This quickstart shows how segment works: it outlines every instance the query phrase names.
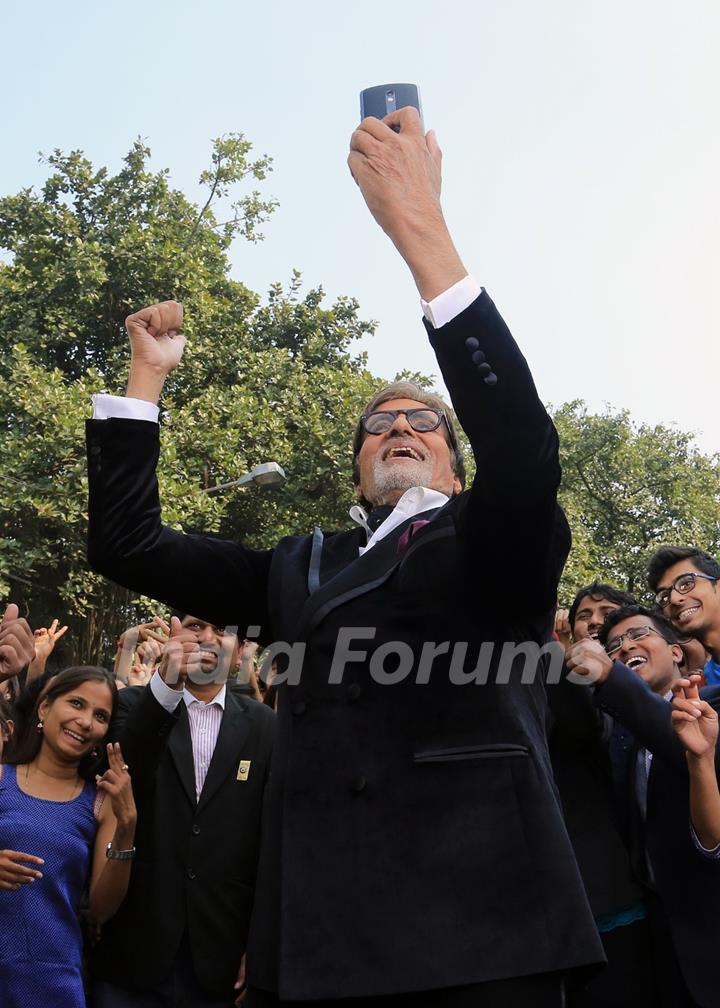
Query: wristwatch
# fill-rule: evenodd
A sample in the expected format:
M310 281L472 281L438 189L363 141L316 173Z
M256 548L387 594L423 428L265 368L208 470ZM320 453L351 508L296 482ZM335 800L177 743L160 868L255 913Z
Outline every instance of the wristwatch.
M112 848L112 841L107 844L106 851L106 858L116 860L130 860L134 858L136 850L135 847L127 850L116 850Z

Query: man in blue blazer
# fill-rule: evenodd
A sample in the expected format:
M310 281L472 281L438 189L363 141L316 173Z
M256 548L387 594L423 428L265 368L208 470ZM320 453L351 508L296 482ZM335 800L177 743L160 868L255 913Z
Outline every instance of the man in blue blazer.
M404 108L383 121L367 118L353 135L349 165L369 207L411 270L420 294L427 332L475 456L476 474L471 490L463 491L464 472L448 409L415 387L393 386L369 403L357 427L354 476L359 499L372 507L354 531L286 537L271 551L173 531L162 525L155 469L158 451L157 402L165 379L182 355L181 310L173 301L142 310L127 320L133 355L127 398L97 397L95 419L89 422L90 562L101 574L216 623L261 626L260 640L286 659L278 707L278 735L266 797L263 845L248 955L251 1005L305 1004L370 1006L561 1006L563 974L602 961L602 952L563 822L548 758L540 652L550 637L559 577L569 548L569 527L555 500L560 477L556 432L535 390L527 364L487 294L468 276L451 239L440 208L440 152L433 134L423 135L416 112Z

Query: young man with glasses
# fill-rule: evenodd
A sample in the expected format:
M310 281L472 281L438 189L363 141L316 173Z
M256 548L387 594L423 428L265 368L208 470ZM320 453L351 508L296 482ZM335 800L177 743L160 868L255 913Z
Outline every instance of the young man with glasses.
M683 636L692 636L700 641L710 655L704 666L705 682L709 685L720 685L720 563L708 554L695 547L665 546L658 550L651 559L648 568L648 581L655 594L656 603L663 613Z
M102 404L88 428L90 485L90 558L94 567L111 578L216 623L254 625L261 643L286 642L304 659L278 691L278 739L266 795L264 837L248 952L249 1004L402 1008L560 1008L564 972L602 962L602 951L557 802L545 737L545 696L541 675L527 683L521 653L506 676L497 675L504 643L528 643L539 650L549 640L560 574L569 548L569 529L556 499L560 477L556 432L536 391L527 364L487 294L469 277L452 243L440 206L440 152L433 133L424 136L415 110L402 109L383 120L365 119L353 135L349 165L369 208L411 270L420 294L427 333L475 456L477 474L468 493L448 411L412 386L393 386L364 409L355 441L356 529L283 538L272 551L180 532L162 526L155 469L158 450L157 403L165 378L182 357L181 306L169 302L140 311L126 321L133 349L127 400Z
M653 960L662 1008L714 1008L717 1004L717 979L714 958L720 939L720 922L716 909L720 902L720 876L714 863L703 857L694 845L688 819L689 789L686 757L671 725L672 690L680 681L681 652L672 623L651 609L638 605L621 607L608 615L597 640L584 640L574 645L567 658L569 669L594 687L594 701L626 728L632 737L624 741L615 737L611 743L612 776L618 790L620 820L632 854L636 872L648 889L647 906L653 944ZM716 707L720 706L720 689L714 687L701 695Z

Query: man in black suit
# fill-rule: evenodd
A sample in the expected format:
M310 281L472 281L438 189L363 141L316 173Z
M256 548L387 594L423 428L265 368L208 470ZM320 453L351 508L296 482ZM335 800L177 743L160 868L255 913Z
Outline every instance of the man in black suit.
M566 667L557 683L548 683L548 742L554 774L568 830L608 962L604 969L568 995L568 1008L595 1008L612 1004L613 1008L654 1008L657 1004L651 967L649 938L643 889L634 875L625 839L618 827L612 781L609 747L619 733L628 733L595 705L592 690L579 689ZM635 603L629 594L597 580L578 589L570 609L557 611L555 630L566 651L579 640L596 639L608 614L624 605Z
M671 711L672 686L680 679L679 663L682 657L675 630L668 620L640 605L621 607L607 616L598 641L586 640L574 645L568 656L568 666L594 683L594 700L633 736L614 735L610 749L619 796L622 800L621 817L637 873L654 896L648 899L649 920L654 944L653 957L661 1005L671 1008L718 1008L717 970L714 958L720 939L720 876L716 864L704 857L694 845L689 824L689 788L685 751L672 728ZM713 687L700 694L716 708L720 707L720 687Z
M367 118L353 135L349 164L367 204L410 268L421 296L427 331L475 456L478 472L468 493L448 411L416 387L394 386L370 402L358 426L355 449L357 496L373 507L353 532L286 537L273 550L259 551L231 542L180 534L162 526L155 473L158 448L157 403L164 379L182 356L181 310L173 301L144 310L127 319L133 353L128 396L122 409L102 399L88 428L90 487L90 561L105 576L225 624L243 619L260 626L263 644L283 643L290 658L279 693L278 738L268 790L258 885L248 956L251 1006L288 1003L431 1006L560 1006L563 971L600 962L603 955L559 809L546 746L544 686L527 654L538 656L550 635L558 581L569 546L569 529L555 499L560 476L556 432L535 390L528 367L488 295L466 274L439 208L440 152L433 134L424 137L415 111L405 108L381 121Z
M135 856L127 898L114 918L104 925L101 940L93 955L94 1005L100 1008L231 1008L246 942L257 869L261 805L270 762L275 717L269 708L226 689L224 678L237 653L237 640L217 627L190 616L175 617L161 664L148 686L121 690L118 713L110 731L120 740L132 774L138 814Z

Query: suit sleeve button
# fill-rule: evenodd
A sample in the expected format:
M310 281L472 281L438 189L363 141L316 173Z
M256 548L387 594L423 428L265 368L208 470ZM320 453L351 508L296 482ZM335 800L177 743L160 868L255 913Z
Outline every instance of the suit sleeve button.
M91 455L96 456L101 454L101 447L95 444L90 447L89 452Z
M192 825L192 831L193 835L199 835L200 833L200 828L198 824L197 823Z
M484 378L491 373L491 366L487 363L480 363L477 367L478 374Z
M307 707L305 702L301 700L295 703L292 708L292 712L295 716L299 716L303 715L306 711Z
M494 386L497 384L498 380L497 376L494 372L490 372L484 379L484 383L489 386Z
M350 700L358 700L362 693L362 687L357 683L353 683L348 686L347 695Z
M485 355L483 351L479 349L472 353L471 358L472 362L476 365L482 365L485 361Z
M363 791L367 786L367 782L365 776L360 775L354 779L351 785L352 791L359 793Z
M465 340L465 346L467 350L471 353L479 349L479 343L476 338L471 336Z

